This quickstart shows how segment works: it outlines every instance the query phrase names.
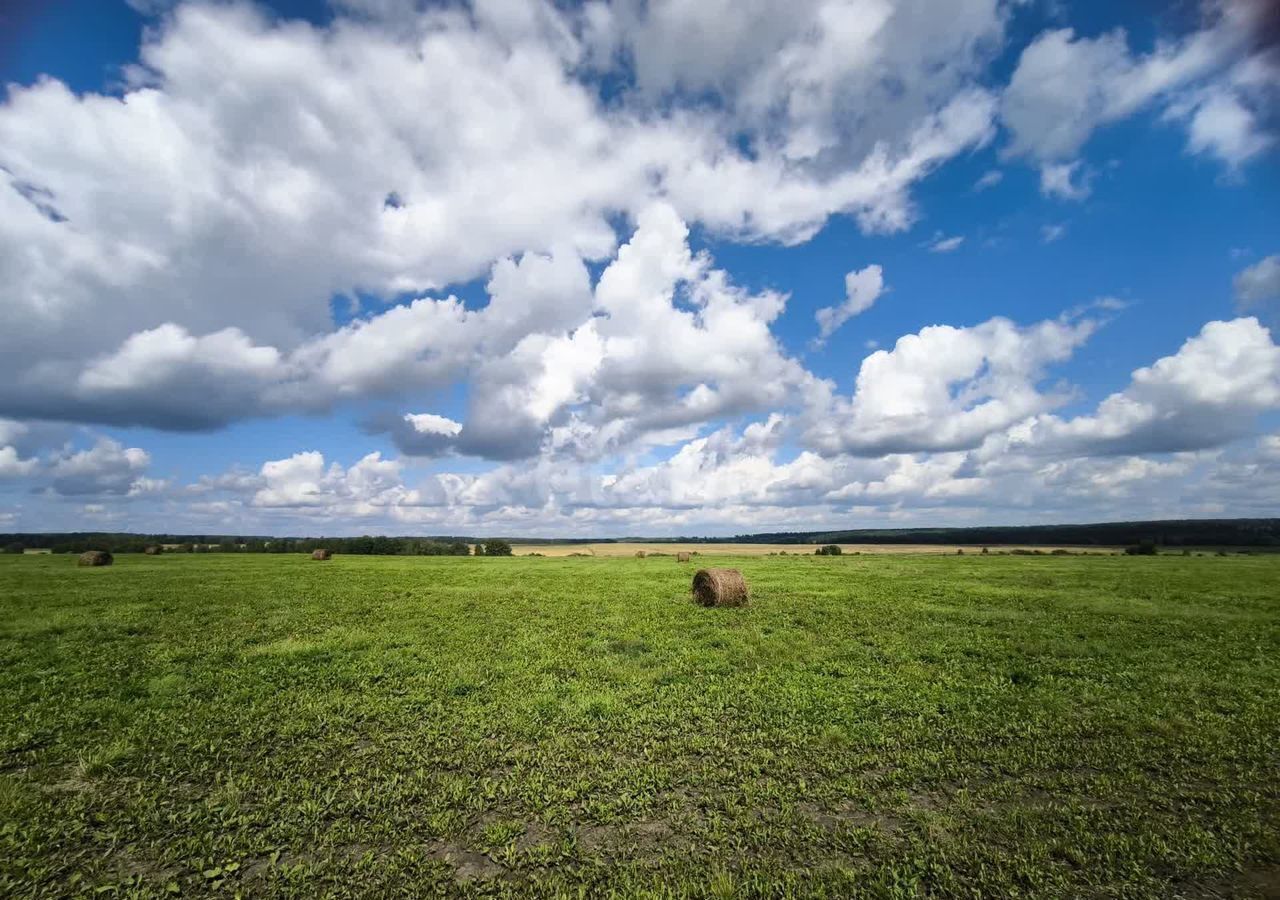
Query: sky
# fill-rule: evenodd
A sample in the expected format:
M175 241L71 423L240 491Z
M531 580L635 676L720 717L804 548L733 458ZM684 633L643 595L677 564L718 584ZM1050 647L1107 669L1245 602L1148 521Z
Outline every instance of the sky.
M0 16L0 531L109 530L292 535L713 536L765 531L1280 515L1280 8L1267 0L1126 3L1038 0L916 0L593 0L586 2L7 0Z

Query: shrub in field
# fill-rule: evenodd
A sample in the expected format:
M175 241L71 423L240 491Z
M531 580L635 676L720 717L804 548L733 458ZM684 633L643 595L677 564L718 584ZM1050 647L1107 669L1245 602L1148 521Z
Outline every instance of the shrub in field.
M495 540L486 541L483 545L484 550L483 555L492 556L511 556L513 553L512 548L510 543L504 540ZM477 550L477 555L481 555L479 552L479 544Z
M842 548L838 545L830 544L817 548L815 551L815 555L842 555Z
M471 547L467 543L460 541L445 542L428 540L424 541L412 540L404 541L392 555L443 556L450 555L471 556Z
M1127 546L1124 551L1126 555L1157 555L1157 549L1154 541L1148 539L1134 545Z

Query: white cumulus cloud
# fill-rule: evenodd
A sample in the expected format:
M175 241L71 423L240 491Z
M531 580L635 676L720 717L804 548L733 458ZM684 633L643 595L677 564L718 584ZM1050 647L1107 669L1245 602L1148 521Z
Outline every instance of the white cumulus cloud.
M1174 353L1134 372L1129 386L1103 399L1095 413L1065 420L1052 416L1042 416L1024 436L1026 443L1041 450L1080 454L1127 454L1181 451L1217 447L1249 434L1258 413L1280 407L1280 350L1268 330L1252 317L1208 323Z
M1235 277L1233 283L1235 297L1238 307L1243 311L1255 309L1280 312L1280 254L1269 256L1239 272Z
M850 271L845 277L845 301L838 306L822 308L815 314L820 330L820 340L826 340L847 321L870 308L882 294L885 288L882 267L873 263L859 270Z
M862 360L851 399L836 398L831 409L815 412L806 439L826 454L845 452L864 455L964 449L977 446L986 437L1065 401L1062 390L1042 390L1039 386L1048 365L1066 360L1088 338L1096 326L1090 321L1047 321L1024 327L1000 317L972 327L932 326L899 339L892 350L877 350Z

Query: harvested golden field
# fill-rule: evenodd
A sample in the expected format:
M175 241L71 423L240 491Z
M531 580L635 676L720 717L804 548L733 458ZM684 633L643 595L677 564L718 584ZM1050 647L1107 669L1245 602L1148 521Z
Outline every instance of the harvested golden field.
M787 554L812 555L820 544L702 543L599 542L571 544L513 544L513 554L518 555L537 553L550 557L560 557L578 554L601 557L634 557L639 550L651 555L674 555L678 552L686 551L702 555L752 555ZM981 553L981 545L889 544L839 544L844 554L930 554L955 555L959 549L967 553ZM1119 548L1094 547L1086 548L1064 548L1028 545L1024 546L1003 546L990 548L990 553L1010 553L1016 550L1049 553L1056 549L1065 549L1073 553L1085 552L1107 554L1119 552Z

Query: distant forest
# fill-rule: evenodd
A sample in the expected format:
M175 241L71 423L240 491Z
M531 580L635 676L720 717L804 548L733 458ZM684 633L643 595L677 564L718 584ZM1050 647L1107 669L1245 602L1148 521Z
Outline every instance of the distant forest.
M17 553L32 549L49 550L55 553L79 553L88 550L106 550L113 553L143 552L149 547L160 547L165 553L307 553L323 547L341 555L473 555L473 544L478 548L474 555L510 555L510 545L501 540L442 537L425 538L376 536L307 538L254 536L145 534L89 532L36 534L0 534L0 552Z
M1273 547L1280 549L1280 518L1260 519L1207 519L1022 526L986 526L954 528L842 530L838 531L759 533L719 539L742 543L807 543L922 544L1118 546L1152 542L1159 546L1176 547L1202 546Z
M0 534L0 551L19 552L29 548L71 553L100 548L114 552L142 552L147 546L160 545L170 552L300 553L323 547L341 554L368 555L469 555L474 545L492 546L500 554L509 541L529 545L641 541L649 543L887 544L1121 546L1146 543L1166 547L1221 547L1280 548L1280 518L1249 519L1181 520L1085 524L949 528L879 529L744 534L731 537L634 537L611 539L569 539L479 538L472 536L393 537L385 536L339 537L283 537L240 535L143 534L93 532Z

